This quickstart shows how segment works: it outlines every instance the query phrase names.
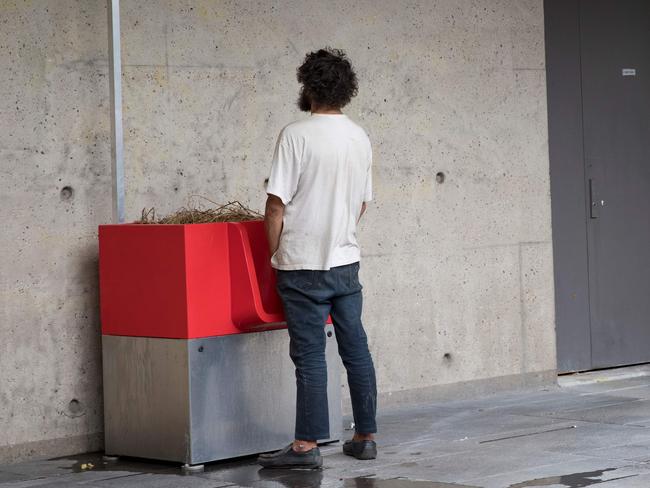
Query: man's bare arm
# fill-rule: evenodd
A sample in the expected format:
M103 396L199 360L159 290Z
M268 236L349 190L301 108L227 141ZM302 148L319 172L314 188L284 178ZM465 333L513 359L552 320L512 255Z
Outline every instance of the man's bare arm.
M357 220L357 224L358 223L365 212L367 208L367 206L366 202L363 202L361 208L360 214Z
M279 246L280 236L282 231L283 223L284 205L279 197L272 195L268 195L265 208L265 228L270 252L272 256L275 253Z

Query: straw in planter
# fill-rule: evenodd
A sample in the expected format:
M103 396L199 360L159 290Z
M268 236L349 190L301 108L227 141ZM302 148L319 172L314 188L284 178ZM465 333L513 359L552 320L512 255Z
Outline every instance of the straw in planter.
M214 205L214 207L205 209L190 201L187 207L184 207L169 215L159 219L156 218L155 208L144 208L142 211L141 219L135 223L148 224L182 224L203 223L226 222L237 222L262 219L265 217L260 213L248 208L238 201L232 201L225 204L219 204L205 197L200 197Z

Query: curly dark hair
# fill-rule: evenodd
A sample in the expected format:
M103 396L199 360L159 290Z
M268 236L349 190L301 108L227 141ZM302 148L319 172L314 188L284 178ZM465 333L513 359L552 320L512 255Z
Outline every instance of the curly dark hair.
M297 79L303 85L299 105L302 110L309 110L308 106L313 102L319 105L335 108L341 108L348 104L358 91L357 77L344 51L327 47L307 54L303 63L297 70Z

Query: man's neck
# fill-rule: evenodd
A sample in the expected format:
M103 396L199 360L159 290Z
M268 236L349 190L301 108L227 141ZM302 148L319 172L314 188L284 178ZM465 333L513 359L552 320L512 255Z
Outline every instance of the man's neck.
M313 114L342 114L340 108L335 108L323 106L314 106L312 103L311 112Z

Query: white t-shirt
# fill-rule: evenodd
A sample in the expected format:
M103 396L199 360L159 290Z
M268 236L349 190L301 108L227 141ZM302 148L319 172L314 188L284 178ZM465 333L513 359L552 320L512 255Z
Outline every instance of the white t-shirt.
M309 269L316 270L327 270L333 267L352 263L360 260L360 252L356 237L357 222L363 202L372 200L372 186L371 169L372 155L370 141L364 130L344 114L312 114L309 118L289 124L280 133L275 150L266 193L279 197L285 205L282 231L278 249L271 258L273 268L284 270Z

